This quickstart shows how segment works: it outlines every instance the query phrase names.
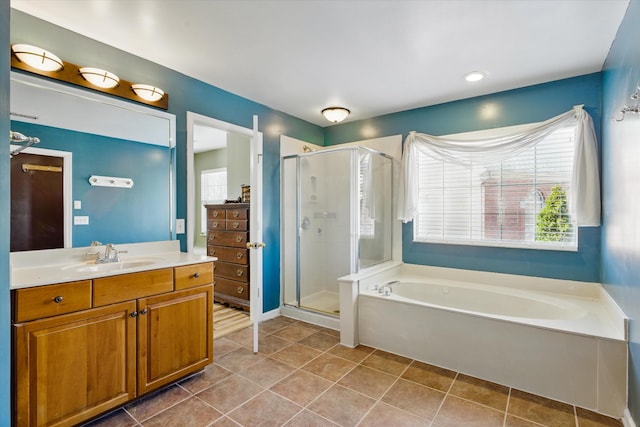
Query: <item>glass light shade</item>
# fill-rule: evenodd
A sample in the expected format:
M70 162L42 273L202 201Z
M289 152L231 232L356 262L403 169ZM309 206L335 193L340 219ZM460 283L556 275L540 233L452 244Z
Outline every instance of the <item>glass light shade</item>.
M164 96L164 92L162 89L155 87L151 85L143 84L133 84L131 87L134 92L140 97L148 101L153 102L160 100Z
M116 87L119 83L119 78L114 74L108 71L96 68L88 67L84 67L79 69L80 74L82 75L85 80L94 85L103 88L111 88Z
M324 117L331 122L338 123L346 119L350 113L350 110L342 107L330 107L322 110L321 112Z
M465 80L469 82L476 82L482 80L486 75L487 74L481 71L474 71L465 75Z
M36 69L49 72L62 70L63 66L63 62L54 54L48 51L38 47L26 44L14 44L11 48L15 56L22 62Z

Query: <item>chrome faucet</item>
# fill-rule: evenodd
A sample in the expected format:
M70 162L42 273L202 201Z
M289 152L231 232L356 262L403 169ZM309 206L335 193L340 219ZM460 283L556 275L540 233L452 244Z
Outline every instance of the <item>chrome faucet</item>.
M105 250L103 254L99 252L88 252L87 255L88 256L96 255L96 264L118 262L120 261L119 254L128 252L126 251L117 250L113 244L109 243L105 245ZM100 246L102 243L95 241L91 243L91 246Z

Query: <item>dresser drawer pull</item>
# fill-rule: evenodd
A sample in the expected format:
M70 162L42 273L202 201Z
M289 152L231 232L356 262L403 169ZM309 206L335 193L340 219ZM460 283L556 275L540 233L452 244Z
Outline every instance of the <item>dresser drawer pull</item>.
M193 274L193 278L197 278L196 279L200 277L200 276L199 272L195 272L197 273Z
M232 228L237 229L239 227L239 223L236 221L232 223Z
M236 218L240 215L240 212L238 211L233 211L232 215L235 219Z
M218 222L213 222L212 224L212 228L218 228Z
M239 243L243 241L243 236L237 236L236 239L237 242Z
M215 239L215 235L214 234L210 234L209 237L209 239L210 241Z
M218 217L219 213L218 211L214 211L213 213L213 217Z
M242 294L244 292L244 288L240 286L237 287L237 292L238 294Z
M238 252L236 255L236 258L239 260L243 258L244 254L242 252Z
M239 277L243 276L244 271L240 269L237 269L236 274Z
M63 297L61 296L57 296L52 300L56 303L61 303L63 301Z

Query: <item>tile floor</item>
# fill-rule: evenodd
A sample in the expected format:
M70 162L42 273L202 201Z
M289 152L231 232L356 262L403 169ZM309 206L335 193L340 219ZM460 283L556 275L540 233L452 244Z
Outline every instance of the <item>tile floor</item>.
M131 404L87 425L92 427L121 426L323 426L503 426L510 427L565 426L593 427L602 426L623 426L619 421L575 407L364 346L352 349L339 345L338 332L283 317L263 322L260 328L260 351L257 355L252 352L252 327L215 340L214 346L215 362L202 372Z

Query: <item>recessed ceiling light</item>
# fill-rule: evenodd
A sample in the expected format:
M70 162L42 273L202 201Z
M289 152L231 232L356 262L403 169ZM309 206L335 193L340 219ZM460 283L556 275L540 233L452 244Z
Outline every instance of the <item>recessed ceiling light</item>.
M486 73L479 71L472 71L474 72L467 73L465 76L465 80L469 82L476 82L481 80L485 78L486 77Z

